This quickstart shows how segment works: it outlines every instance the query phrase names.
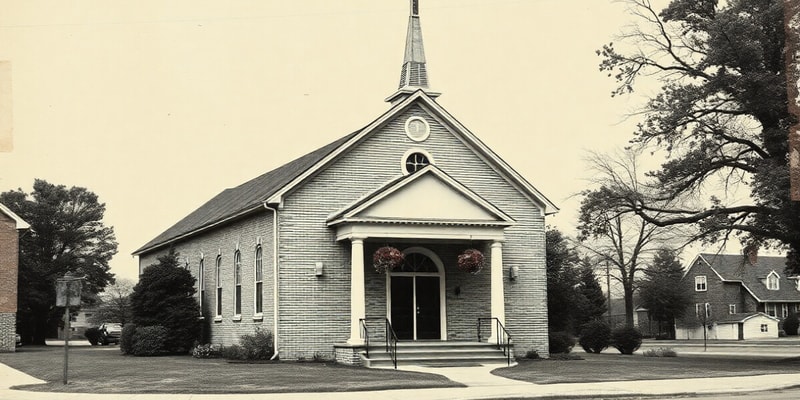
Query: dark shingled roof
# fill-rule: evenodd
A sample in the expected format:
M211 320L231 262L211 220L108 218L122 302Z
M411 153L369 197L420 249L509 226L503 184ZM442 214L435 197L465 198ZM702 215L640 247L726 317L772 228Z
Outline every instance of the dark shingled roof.
M132 254L137 255L154 250L174 240L238 215L261 207L264 201L350 139L361 131L356 131L333 142L294 160L284 165L233 188L226 189L196 210L138 249Z
M796 281L788 279L784 271L786 264L786 258L775 256L758 256L755 264L751 266L746 256L740 255L712 254L700 254L725 281L735 281L740 282L755 296L761 301L800 301L800 291L797 290ZM768 290L763 281L773 270L779 275L779 290Z

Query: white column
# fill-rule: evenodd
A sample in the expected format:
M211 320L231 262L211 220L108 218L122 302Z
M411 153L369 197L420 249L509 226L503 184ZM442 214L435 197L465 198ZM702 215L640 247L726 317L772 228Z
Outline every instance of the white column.
M498 241L494 241L491 246L491 251L490 256L491 262L490 266L491 274L491 316L498 318L501 323L505 325L504 297L503 276L502 242ZM497 338L497 327L496 322L492 321L491 337L489 338L489 342L495 342Z
M351 238L351 297L350 301L351 305L351 333L348 343L353 344L362 344L363 340L360 333L360 319L365 318L366 313L365 298L365 287L364 244L362 238Z

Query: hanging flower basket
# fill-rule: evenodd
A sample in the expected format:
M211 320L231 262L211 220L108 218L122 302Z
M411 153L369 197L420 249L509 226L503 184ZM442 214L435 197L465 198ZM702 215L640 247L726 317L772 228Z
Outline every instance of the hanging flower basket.
M481 271L484 265L484 255L479 250L475 249L468 249L461 253L458 257L458 266L462 271L468 272L472 274L476 274Z
M400 266L404 261L404 254L396 248L389 246L385 246L376 250L373 256L373 265L378 273L384 273Z

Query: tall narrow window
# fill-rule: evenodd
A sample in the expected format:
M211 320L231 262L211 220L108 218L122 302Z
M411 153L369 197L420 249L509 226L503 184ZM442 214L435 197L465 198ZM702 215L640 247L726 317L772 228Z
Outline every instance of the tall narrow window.
M198 273L198 281L199 291L198 289L199 297L198 302L200 309L201 316L203 315L204 299L205 295L204 286L205 288L204 281L204 261L202 257L199 262Z
M215 272L216 294L216 316L222 316L222 296L221 267L222 257L218 256L216 259Z
M255 314L262 314L263 310L263 269L262 252L262 248L259 244L256 249L255 254L255 277L254 302Z
M787 303L783 303L781 306L782 311L781 316L782 314L782 318L787 318L789 313L789 308Z
M777 316L777 308L776 304L772 303L767 303L765 306L766 313L770 316L775 317Z
M234 296L235 300L234 309L234 315L241 315L241 294L242 296L241 287L241 253L237 250L234 255L234 277L235 291Z
M730 304L729 307L729 314L736 314L736 305L734 304Z
M773 271L768 275L767 280L767 286L768 290L779 290L779 278L777 274Z

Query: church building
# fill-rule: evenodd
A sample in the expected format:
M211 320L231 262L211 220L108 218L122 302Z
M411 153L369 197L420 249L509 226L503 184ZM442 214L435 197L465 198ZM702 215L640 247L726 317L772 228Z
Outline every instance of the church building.
M417 0L412 0L399 88L386 99L389 109L362 128L267 173L221 193L134 252L139 258L140 271L173 248L197 279L197 295L212 344L229 345L259 328L272 331L280 359L311 358L319 353L349 364L373 365L387 338L398 343L396 359L403 359L403 352L435 353L434 347L420 349L416 346L497 344L510 343L518 356L532 350L545 357L548 353L545 247L545 217L558 211L557 207L437 102L438 93L429 88ZM365 353L366 341L378 346Z

